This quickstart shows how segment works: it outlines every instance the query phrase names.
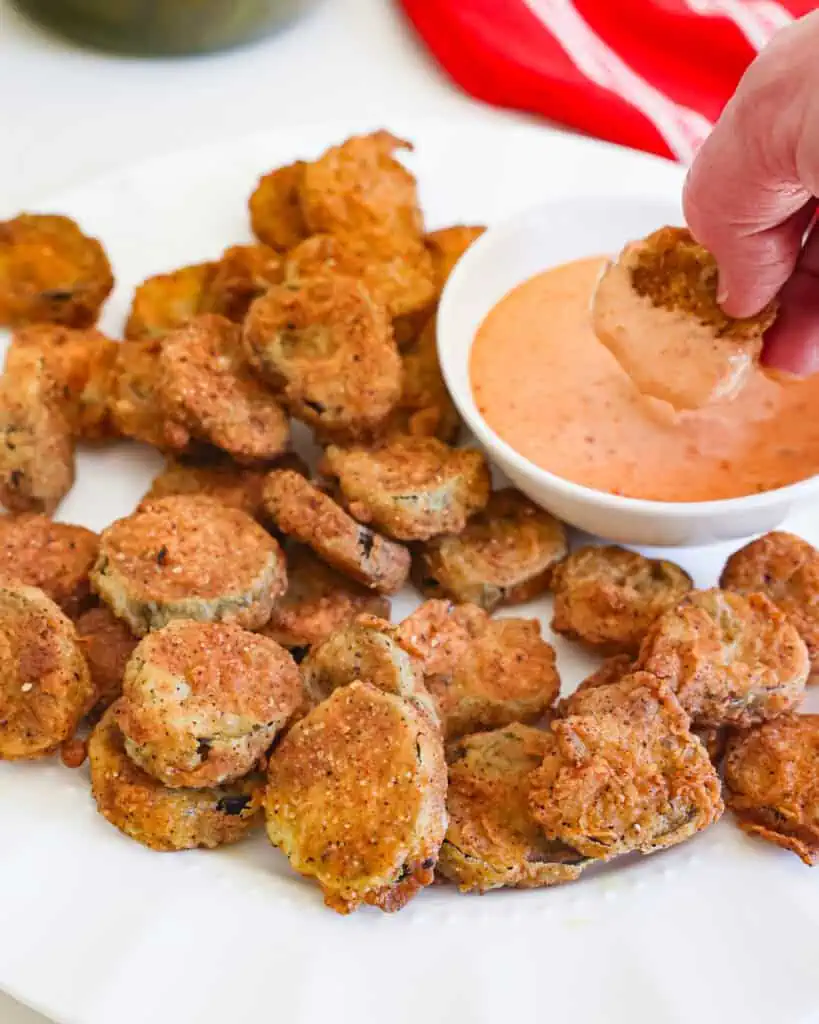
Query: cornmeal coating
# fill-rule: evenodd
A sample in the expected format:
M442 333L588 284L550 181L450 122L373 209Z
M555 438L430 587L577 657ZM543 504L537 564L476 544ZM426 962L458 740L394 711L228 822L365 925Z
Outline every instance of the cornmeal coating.
M180 268L171 272L155 275L147 279L138 286L134 294L124 333L126 339L140 341L159 341L172 331L184 325L190 319L199 314L206 291L216 272L218 263L211 261Z

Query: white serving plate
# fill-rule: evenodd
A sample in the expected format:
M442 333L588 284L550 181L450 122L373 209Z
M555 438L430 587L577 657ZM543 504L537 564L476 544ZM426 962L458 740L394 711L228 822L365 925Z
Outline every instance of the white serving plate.
M447 887L432 887L396 916L365 910L344 919L323 908L317 888L295 876L262 836L223 851L157 855L120 835L94 811L86 773L51 763L0 765L0 987L66 1024L240 1024L279 1020L294 1024L495 1024L499 1021L569 1019L580 1024L724 1024L801 1024L815 1016L819 983L813 944L819 921L819 885L796 857L744 837L728 819L680 848L600 869L568 887L530 892L499 891L483 897L464 897ZM226 245L247 238L244 202L260 172L299 156L311 157L333 142L372 125L336 122L297 132L266 134L142 164L39 204L36 209L67 213L106 242L119 285L105 312L104 329L119 331L133 286L149 274L215 255ZM643 195L673 201L681 183L680 169L661 161L532 127L491 128L429 122L394 123L389 128L414 140L418 149L413 158L429 223L494 222L544 200L582 194ZM60 516L97 528L132 509L160 461L154 454L124 445L83 455L77 484ZM674 553L701 585L712 584L729 549L725 546ZM557 642L564 689L571 689L591 667L591 659ZM819 543L812 513L786 525ZM394 601L394 619L408 613L417 598L408 593ZM522 610L549 620L548 601Z

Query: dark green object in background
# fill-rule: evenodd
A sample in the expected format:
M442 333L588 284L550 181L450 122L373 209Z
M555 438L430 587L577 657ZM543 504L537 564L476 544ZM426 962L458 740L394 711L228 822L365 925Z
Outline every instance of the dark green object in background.
M319 0L15 0L19 9L46 25L78 41L110 50L142 55L166 55L200 53L235 46L261 36L293 19L300 13L316 5Z

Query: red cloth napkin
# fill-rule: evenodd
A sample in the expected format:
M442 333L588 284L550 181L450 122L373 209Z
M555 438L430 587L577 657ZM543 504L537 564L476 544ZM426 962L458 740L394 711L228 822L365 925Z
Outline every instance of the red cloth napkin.
M754 56L780 28L817 6L813 0L399 0L418 33L450 76L470 94L494 104L534 112L607 140L689 162Z

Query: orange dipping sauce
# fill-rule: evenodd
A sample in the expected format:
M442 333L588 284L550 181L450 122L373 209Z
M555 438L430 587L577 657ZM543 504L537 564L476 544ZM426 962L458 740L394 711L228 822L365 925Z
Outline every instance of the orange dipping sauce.
M478 410L496 433L527 459L562 478L609 493L670 502L713 500L747 495L787 485L819 473L819 375L804 379L775 379L755 367L741 391L730 401L679 413L663 402L644 396L593 332L590 313L591 296L604 261L594 258L574 262L539 274L512 290L487 316L478 331L471 354L471 382Z

